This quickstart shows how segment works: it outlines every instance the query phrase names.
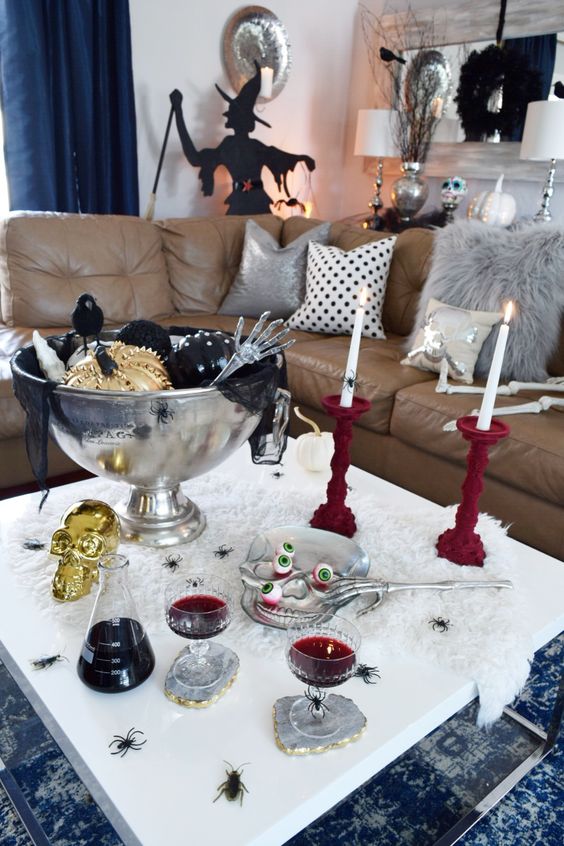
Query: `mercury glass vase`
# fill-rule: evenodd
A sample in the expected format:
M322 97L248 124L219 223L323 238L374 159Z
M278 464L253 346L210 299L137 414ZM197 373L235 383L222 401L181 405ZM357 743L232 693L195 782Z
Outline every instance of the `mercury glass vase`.
M423 206L428 196L429 187L421 175L425 165L415 162L403 162L401 166L402 176L394 182L391 188L391 200L397 211L401 221L409 222Z

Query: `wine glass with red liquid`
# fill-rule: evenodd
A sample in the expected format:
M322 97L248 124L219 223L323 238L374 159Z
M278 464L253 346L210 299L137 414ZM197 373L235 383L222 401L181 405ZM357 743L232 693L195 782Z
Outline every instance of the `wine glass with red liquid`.
M232 598L227 585L222 579L206 574L195 574L185 581L171 586L165 592L165 610L166 620L172 631L190 641L188 649L183 651L173 665L172 671L178 683L191 688L205 688L214 685L225 671L226 648L217 644L209 645L208 640L221 633L229 625L232 614Z
M342 617L335 616L330 620L293 626L287 629L286 657L291 671L299 680L308 685L303 697L296 698L290 710L290 721L295 730L309 737L318 738L329 738L339 730L343 715L342 703L350 703L343 696L326 696L325 688L338 686L354 675L361 638L357 628Z

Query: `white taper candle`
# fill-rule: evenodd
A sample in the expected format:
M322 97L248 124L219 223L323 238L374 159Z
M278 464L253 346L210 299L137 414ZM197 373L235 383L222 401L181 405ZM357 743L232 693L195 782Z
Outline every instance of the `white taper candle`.
M266 66L261 68L261 85L259 95L260 96L266 99L270 99L272 95L273 79L273 68Z
M355 386L360 344L362 333L365 311L364 307L367 299L367 288L361 288L359 294L359 304L356 311L355 319L343 381L343 385L340 403L341 407L352 407L352 403Z
M500 327L489 373L477 423L477 429L488 431L490 429L492 416L496 398L509 330L509 321L511 317L512 309L512 302L510 301L507 305L505 312L504 321Z

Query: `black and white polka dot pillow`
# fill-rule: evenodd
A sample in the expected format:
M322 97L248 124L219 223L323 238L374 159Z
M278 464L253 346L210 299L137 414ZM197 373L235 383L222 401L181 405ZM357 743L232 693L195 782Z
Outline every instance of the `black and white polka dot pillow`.
M376 339L385 339L381 316L389 270L391 264L396 235L383 239L372 241L347 252L333 246L323 246L314 241L309 243L306 283L306 295L302 306L287 320L287 325L293 329L330 334L352 334L358 301L358 294L361 287L369 289L362 335Z

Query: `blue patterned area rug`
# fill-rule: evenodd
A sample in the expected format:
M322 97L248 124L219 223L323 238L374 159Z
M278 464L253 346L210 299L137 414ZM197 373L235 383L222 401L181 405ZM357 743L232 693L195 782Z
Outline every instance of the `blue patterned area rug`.
M531 750L529 734L502 719L488 731L475 728L476 706L474 702L286 844L289 846L429 846L474 805L474 801L492 788L499 773L508 770ZM0 664L0 756L24 793L26 799L52 846L118 846L122 843L3 665ZM564 749L559 748L540 764L459 842L467 846L562 846L564 835ZM564 663L564 634L537 652L529 680L514 709L544 729L548 725ZM29 846L31 841L4 792L0 787L0 843L4 846Z

